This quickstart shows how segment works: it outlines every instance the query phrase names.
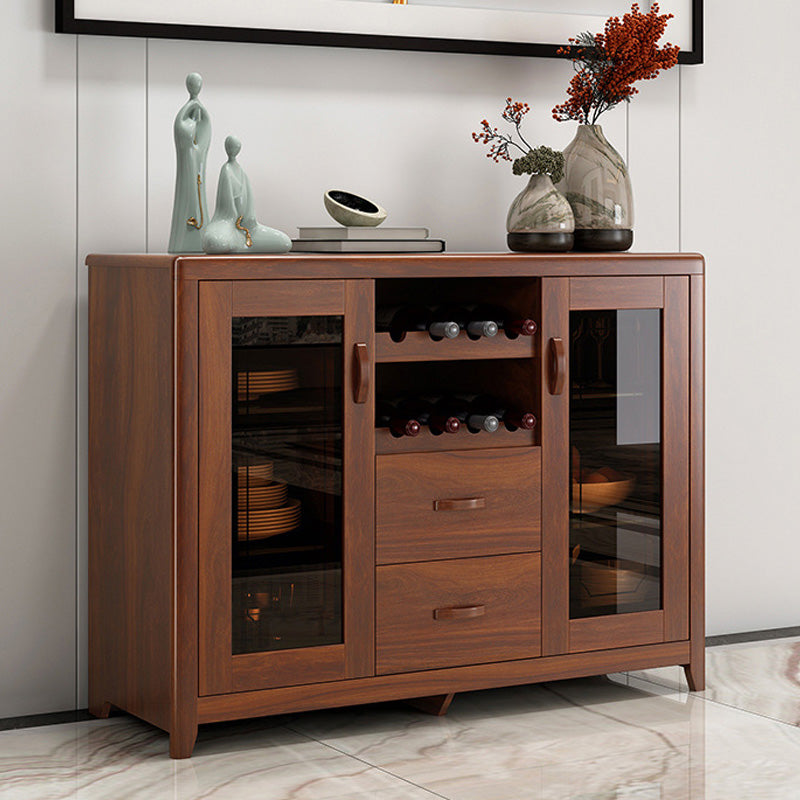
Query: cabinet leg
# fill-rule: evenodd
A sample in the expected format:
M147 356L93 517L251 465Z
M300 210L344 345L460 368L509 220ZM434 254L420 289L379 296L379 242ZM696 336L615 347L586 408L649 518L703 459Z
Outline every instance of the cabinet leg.
M170 733L169 746L170 757L174 759L182 759L191 757L196 741L198 730L197 724L186 726Z
M703 657L689 664L683 666L686 678L690 691L697 692L705 690L705 662L703 653Z
M445 716L454 697L454 693L440 695L407 699L405 702L415 708L426 713L437 716Z
M95 717L102 719L105 719L109 717L111 710L111 704L106 701L101 701L99 702L93 702L89 704L89 713Z

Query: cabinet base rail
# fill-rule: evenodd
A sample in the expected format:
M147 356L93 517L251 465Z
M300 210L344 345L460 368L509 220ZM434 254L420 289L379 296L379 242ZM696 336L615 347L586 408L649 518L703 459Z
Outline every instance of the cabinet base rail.
M478 690L674 665L688 665L690 660L690 646L688 641L677 642L467 666L278 688L202 697L198 699L198 722L202 724L294 712Z

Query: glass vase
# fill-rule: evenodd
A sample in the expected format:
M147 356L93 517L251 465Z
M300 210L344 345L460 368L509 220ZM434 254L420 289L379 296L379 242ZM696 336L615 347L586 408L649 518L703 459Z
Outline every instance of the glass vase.
M575 218L574 249L585 251L624 251L631 247L633 240L633 199L629 172L623 158L608 141L599 125L580 125L573 140L564 150L565 174L558 186L569 202Z
M560 252L572 249L573 241L574 220L571 208L564 195L555 188L549 175L545 174L531 176L526 187L514 200L509 210L507 218L507 242L510 250L526 252Z

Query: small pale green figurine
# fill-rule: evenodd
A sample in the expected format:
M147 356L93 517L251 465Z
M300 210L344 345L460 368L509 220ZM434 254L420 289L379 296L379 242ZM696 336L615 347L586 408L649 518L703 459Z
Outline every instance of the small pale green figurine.
M207 157L211 139L210 115L198 98L202 85L202 77L195 72L186 77L186 87L190 95L189 99L179 111L174 121L174 134L177 162L176 180L171 230L168 251L172 253L202 253L202 232L207 220L207 207L205 186Z
M202 245L205 252L211 254L238 253L283 253L291 250L291 239L283 232L260 224L256 221L252 192L248 177L236 159L241 149L241 142L235 136L228 136L225 141L225 147L229 160L222 166L218 184L216 209L212 220L205 228L202 235Z

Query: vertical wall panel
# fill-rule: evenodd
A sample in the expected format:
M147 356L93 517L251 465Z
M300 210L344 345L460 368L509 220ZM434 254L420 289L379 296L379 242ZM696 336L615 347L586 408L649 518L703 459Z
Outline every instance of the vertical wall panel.
M0 443L0 675L0 717L64 710L75 706L75 269L75 37L52 35L52 2L48 0L4 0L0 42L0 81L3 87L3 123L0 127L0 150L4 155L0 212L4 233L0 270L3 288L0 299L3 333L0 343Z
M800 215L800 160L795 153L800 110L795 70L788 66L800 24L800 5L794 0L777 0L759 7L739 0L732 3L706 2L706 63L699 68L682 67L682 212L683 248L706 254L707 342L707 578L709 635L799 625L800 621L800 542L795 501L800 483L800 431L797 408L799 387L797 322L800 285L795 224Z
M78 617L77 658L79 679L78 707L86 707L87 589L87 373L87 317L88 271L84 262L89 252L140 252L146 249L146 45L145 40L96 37L78 37L78 234L77 260L78 368L77 467L78 484L77 505L78 564L77 577Z
M679 67L661 74L656 81L645 81L640 84L640 93L634 97L629 107L629 134L628 153L634 197L634 250L653 252L670 252L679 250L679 152L680 148L679 125L679 98L680 82Z

